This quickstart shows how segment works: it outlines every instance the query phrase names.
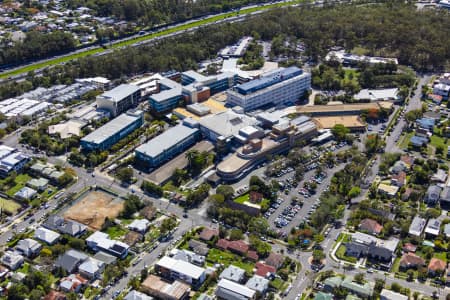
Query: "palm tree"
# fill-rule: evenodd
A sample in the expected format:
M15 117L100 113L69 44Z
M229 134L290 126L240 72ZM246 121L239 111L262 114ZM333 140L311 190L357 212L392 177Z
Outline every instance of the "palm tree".
M199 151L194 149L195 150L188 150L190 151L186 152L185 157L187 158L189 167L189 171L193 170L192 169L192 164L197 156L199 155Z

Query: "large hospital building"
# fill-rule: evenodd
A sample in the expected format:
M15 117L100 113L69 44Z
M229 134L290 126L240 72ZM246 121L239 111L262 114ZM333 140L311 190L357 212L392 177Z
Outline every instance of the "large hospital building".
M304 93L310 89L311 85L311 74L303 72L302 70L294 66L295 67L281 68L265 74L259 78L239 85L227 91L227 103L234 106L240 106L246 111L250 111L261 107L270 104L274 105L290 103L295 103Z

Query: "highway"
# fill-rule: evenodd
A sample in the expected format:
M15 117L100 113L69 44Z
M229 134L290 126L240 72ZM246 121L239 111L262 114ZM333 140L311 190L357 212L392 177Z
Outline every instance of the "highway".
M141 45L193 31L206 26L228 22L234 22L241 21L248 17L279 7L309 5L320 6L323 4L318 2L310 3L302 3L297 0L288 1L287 0L263 4L246 6L234 11L205 16L200 18L189 20L185 22L163 28L155 32L151 30L147 30L145 34L141 34L137 33L131 36L116 40L110 43L108 48L104 48L100 45L96 45L82 49L78 49L68 53L40 60L35 62L10 69L4 70L0 73L0 80L7 81L22 80L30 70L38 74L45 68L52 65L63 64L75 59L91 55L102 55L110 53L115 49L120 49L125 47Z

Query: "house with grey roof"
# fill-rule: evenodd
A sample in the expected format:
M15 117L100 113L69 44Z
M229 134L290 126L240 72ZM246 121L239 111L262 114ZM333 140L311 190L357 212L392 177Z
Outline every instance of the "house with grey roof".
M27 186L28 186L33 189L39 191L43 191L47 188L48 184L49 181L47 179L43 178L36 179L34 178L27 182Z
M342 277L338 276L333 276L335 277L330 277L326 278L323 282L324 286L324 291L332 293L335 288L341 287L340 286L342 282Z
M227 300L246 300L255 299L256 291L253 290L245 286L235 282L225 279L221 279L218 284L215 294L218 299Z
M40 252L42 248L42 245L38 242L32 239L28 238L25 239L21 240L17 243L17 244L15 248L16 251L29 258L37 256Z
M242 269L233 265L229 265L226 269L223 270L219 277L221 279L225 279L233 281L239 283L244 281L245 277L245 270Z
M135 290L131 290L124 298L124 300L153 300L154 298L143 293Z
M425 233L427 237L431 237L433 238L439 235L440 231L441 223L441 221L437 219L431 218L430 220L429 218L427 225L425 229Z
M52 245L59 240L60 236L57 232L47 229L43 227L40 227L36 229L34 233L34 238L43 242L47 243L48 245Z
M450 223L446 224L445 223L443 231L444 235L448 238L450 238Z
M347 289L349 292L365 299L371 298L373 296L374 292L374 287L370 282L366 282L362 284L356 282L350 277L346 277L342 282L341 287Z
M263 277L256 275L255 275L249 279L245 285L247 287L257 292L261 295L264 295L267 290L269 286L269 280Z
M95 279L100 278L101 275L105 268L105 263L101 261L94 258L87 258L78 268L78 272L84 277L88 279Z
M25 186L15 193L14 196L17 199L23 201L28 201L33 199L37 195L37 191L29 187Z
M146 219L137 219L128 225L128 227L129 229L140 233L143 234L145 234L147 230L150 225L150 222Z
M409 228L409 235L419 237L421 236L423 232L426 225L426 220L418 216L415 216Z
M115 263L117 259L116 257L105 252L101 251L99 251L92 257L103 262L107 265Z
M55 267L58 267L63 269L69 273L72 273L77 270L78 266L89 257L85 254L81 252L72 249L67 251L57 259L55 263Z
M24 262L24 257L18 253L16 252L10 251L6 251L3 255L0 260L1 264L2 264L7 267L11 270L13 271L21 267Z
M425 202L431 205L435 205L439 201L442 188L436 185L430 185L426 192L425 197Z
M407 300L410 298L407 296L390 290L384 289L383 289L380 294L380 300Z
M67 221L63 218L57 215L51 215L43 224L42 226L48 229L52 230L57 231L63 234L68 234L72 236L79 236L83 234L87 231L87 226L83 224L76 222L77 221L67 220Z

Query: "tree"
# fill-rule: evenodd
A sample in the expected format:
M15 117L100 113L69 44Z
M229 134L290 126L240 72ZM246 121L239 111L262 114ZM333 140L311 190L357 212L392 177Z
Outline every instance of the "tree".
M130 167L123 167L118 170L117 169L116 175L118 178L120 180L125 183L129 183L132 181L133 177L133 169Z
M173 182L176 186L180 186L183 181L187 178L187 171L183 169L176 168L174 172L173 173L172 178Z
M144 180L141 185L141 189L145 192L152 195L159 197L161 197L163 194L163 190L160 186L148 181Z
M357 197L359 194L360 196L361 191L360 187L356 186L355 186L351 188L347 195L349 199L351 199Z
M243 232L241 230L237 229L233 229L230 232L230 236L228 237L232 240L241 240L243 237Z
M313 250L313 263L320 264L322 260L326 257L323 251L321 250L315 249L317 250Z
M350 133L350 131L348 128L341 124L336 124L331 130L332 133L337 141L343 141L348 133Z
M143 203L139 197L135 195L128 195L126 199L125 198L124 208L121 214L124 218L130 218L138 211L144 207Z
M27 286L22 283L15 283L17 284L13 284L8 290L8 300L21 300L26 299L29 292L29 290Z
M172 217L168 218L167 218L162 221L160 227L160 231L163 236L167 234L169 232L176 227L177 223L175 218L170 218Z
M354 281L360 284L364 283L365 276L364 273L359 273L354 276Z
M216 193L219 194L223 195L225 200L227 201L232 200L233 197L235 192L233 187L229 185L219 185L216 189Z
M259 217L256 217L251 219L249 224L248 227L248 231L259 235L265 235L269 229L270 228L267 219Z

